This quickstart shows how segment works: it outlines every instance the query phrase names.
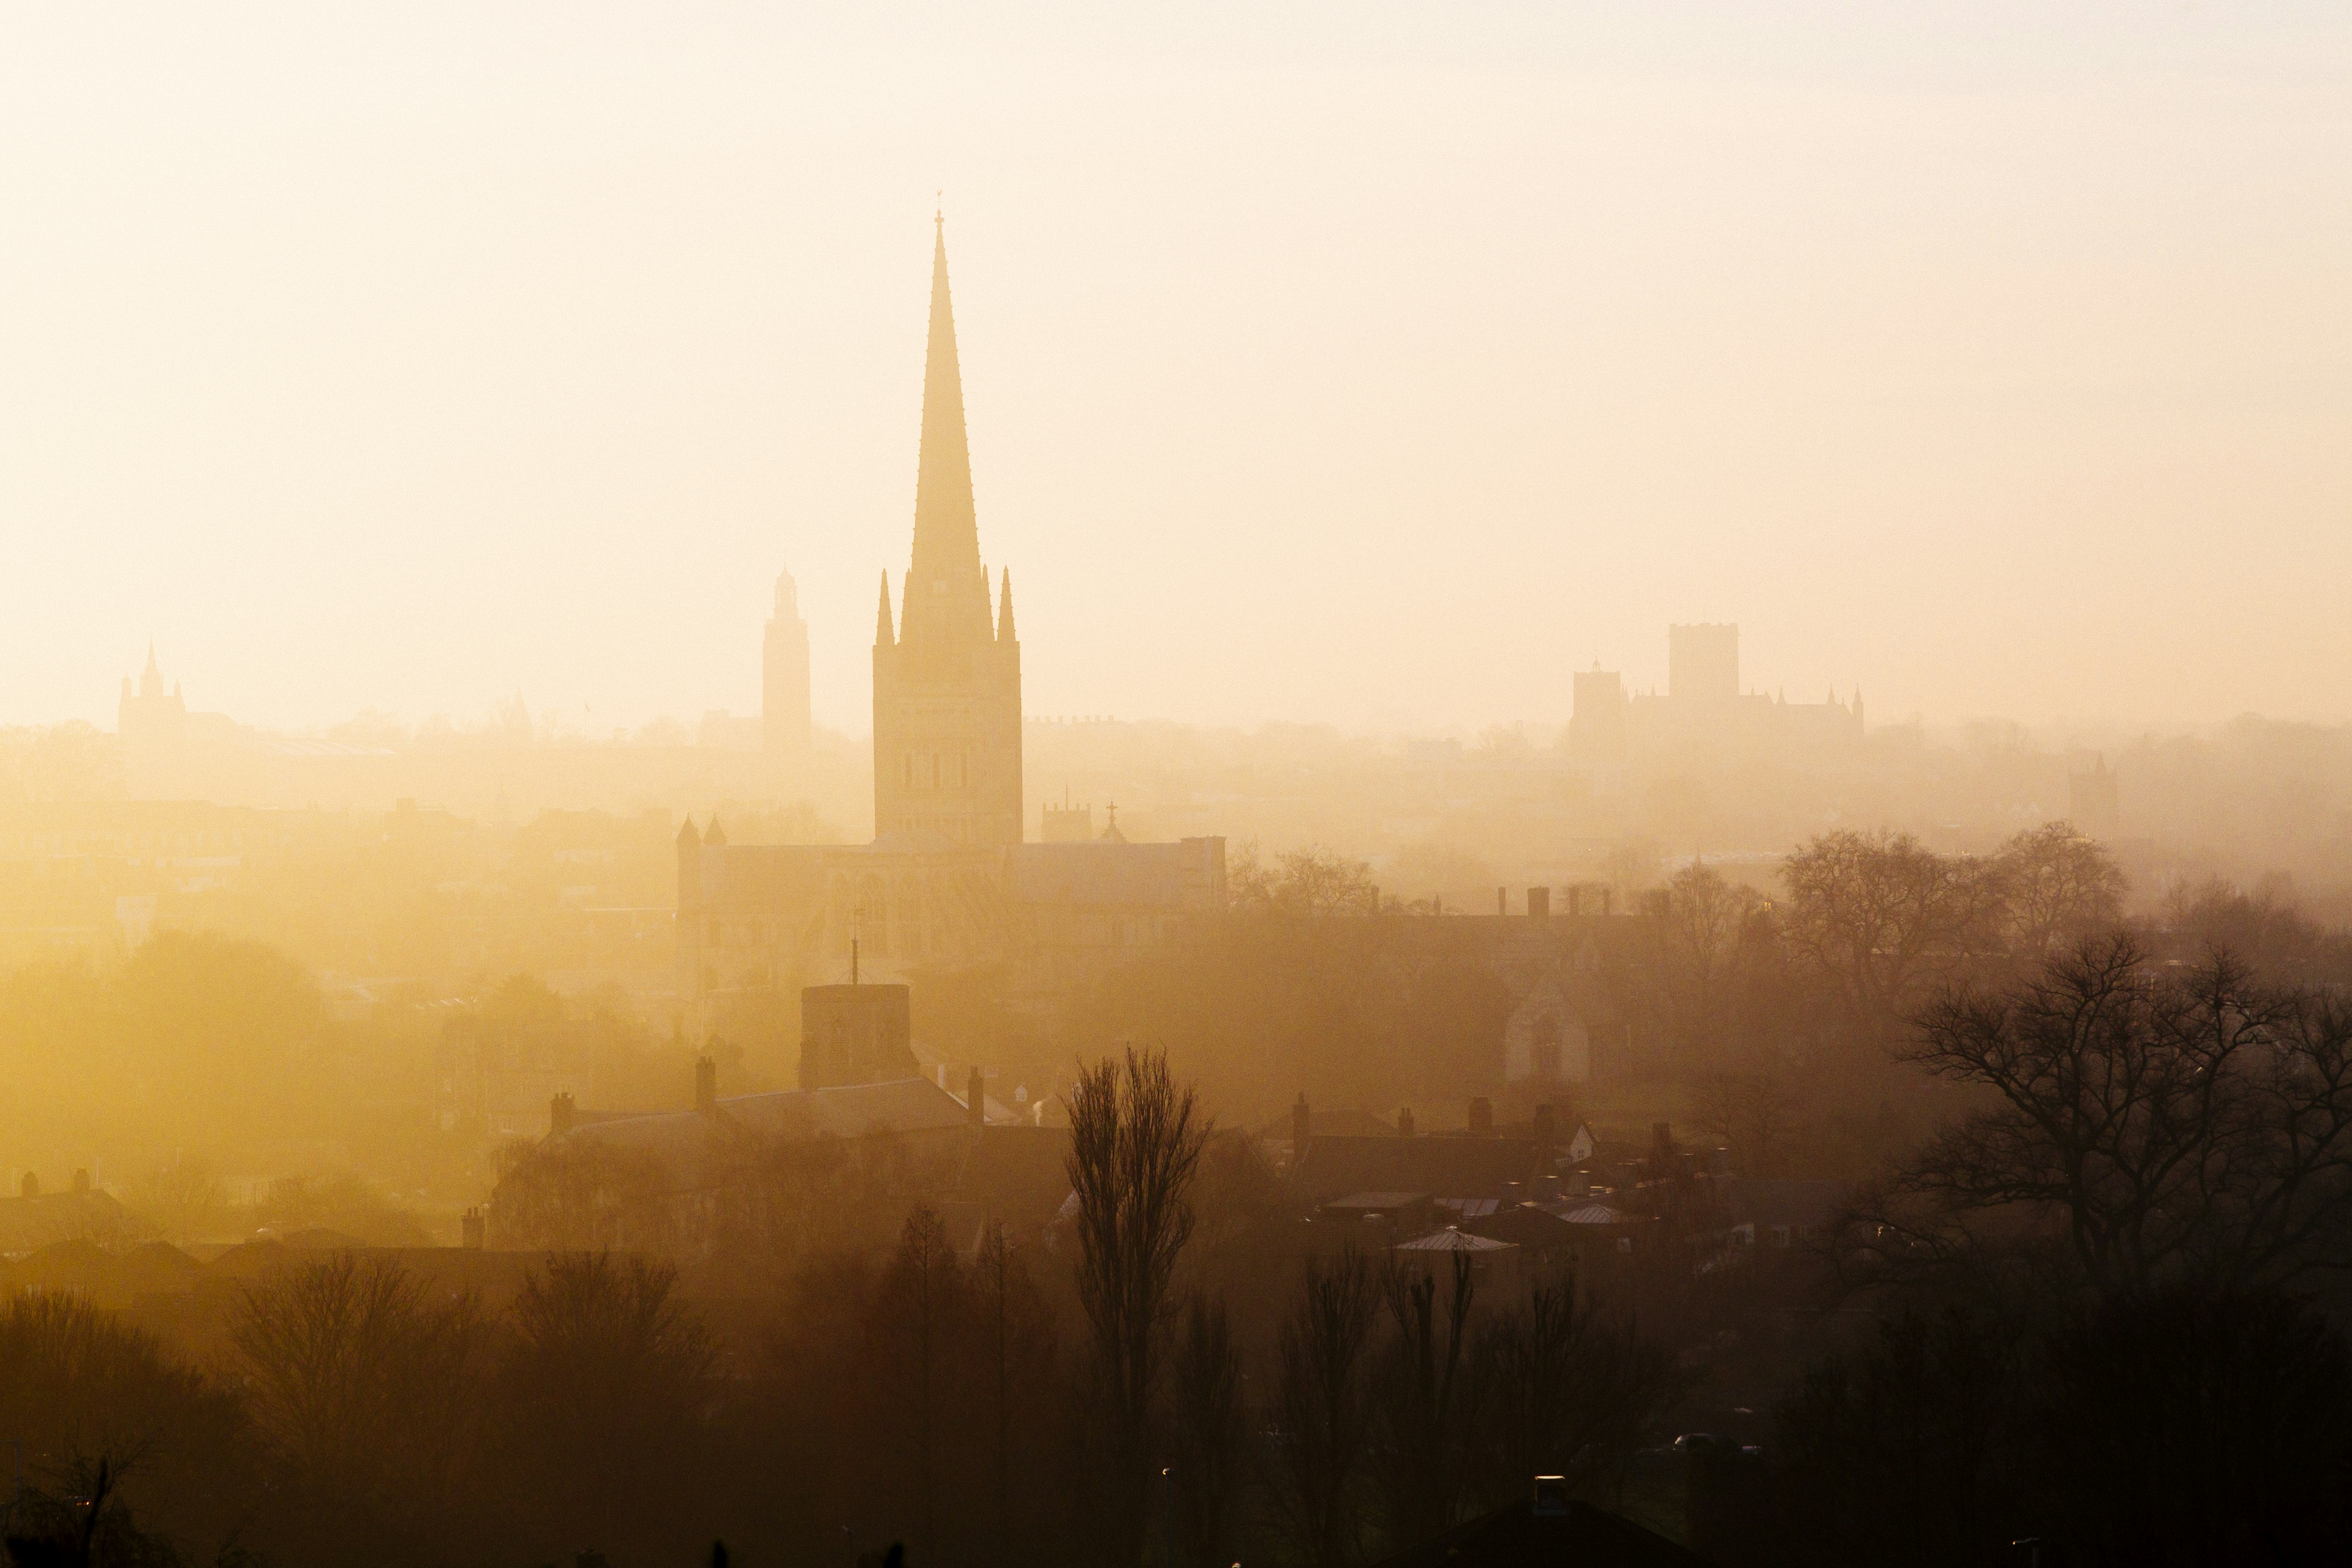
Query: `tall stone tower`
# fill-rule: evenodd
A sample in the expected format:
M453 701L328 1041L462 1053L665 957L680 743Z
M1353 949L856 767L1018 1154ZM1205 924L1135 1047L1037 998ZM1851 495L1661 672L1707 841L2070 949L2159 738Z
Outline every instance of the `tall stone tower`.
M898 835L933 835L964 846L1018 844L1024 835L1020 668L1008 570L992 616L990 587L981 559L943 233L940 223L936 232L912 552L895 633L887 573L883 575L873 669L877 838Z
M776 580L774 608L764 633L762 675L762 731L764 744L771 751L799 752L808 747L811 729L809 643L807 625L797 610L796 585L788 571Z

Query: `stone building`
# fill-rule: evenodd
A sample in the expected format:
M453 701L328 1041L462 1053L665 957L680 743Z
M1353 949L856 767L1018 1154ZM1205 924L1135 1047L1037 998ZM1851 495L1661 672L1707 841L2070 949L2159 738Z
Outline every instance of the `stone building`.
M1011 961L1018 987L1045 993L1139 945L1168 939L1186 920L1223 909L1223 839L1208 837L1162 844L1131 843L1114 830L1074 842L1024 843L1021 668L1008 571L992 592L981 554L942 226L935 236L911 561L895 606L884 574L873 653L875 838L859 846L733 845L717 820L699 829L690 819L677 835L679 991L706 1026L730 993L796 996L802 988L847 980L853 941L870 981L904 983L917 971Z

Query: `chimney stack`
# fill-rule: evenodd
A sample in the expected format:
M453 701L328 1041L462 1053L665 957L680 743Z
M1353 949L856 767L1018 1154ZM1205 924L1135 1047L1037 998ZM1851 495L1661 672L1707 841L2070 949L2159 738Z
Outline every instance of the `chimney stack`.
M1412 1110L1409 1106L1400 1110L1397 1125L1398 1133L1404 1137L1415 1136L1415 1127Z
M1527 889L1527 913L1532 919L1549 919L1550 914L1550 889L1547 887L1531 887Z
M486 1227L483 1210L478 1206L467 1210L461 1218L462 1247L479 1250L484 1247Z
M1494 1131L1492 1101L1486 1097L1478 1097L1470 1100L1468 1108L1468 1131L1474 1136L1490 1136Z
M983 1073L978 1066L970 1071L966 1106L969 1121L975 1126L985 1125L985 1096Z
M1311 1116L1307 1098L1302 1089L1292 1107L1292 1159L1294 1169L1304 1153L1311 1131Z
M550 1114L550 1136L561 1136L571 1131L574 1124L574 1100L572 1094L566 1090L551 1097Z
M37 1174L28 1170L23 1174L20 1184L20 1196L28 1199L38 1197L40 1191L40 1185Z
M715 1112L717 1098L717 1079L716 1062L711 1057L705 1055L698 1058L695 1067L695 1110L703 1113Z

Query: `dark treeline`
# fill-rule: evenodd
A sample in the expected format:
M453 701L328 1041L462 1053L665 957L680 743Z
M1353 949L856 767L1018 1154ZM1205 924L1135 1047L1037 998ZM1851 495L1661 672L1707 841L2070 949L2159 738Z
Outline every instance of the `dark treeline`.
M8 1528L48 1539L88 1529L105 1561L550 1563L591 1548L614 1563L702 1562L723 1537L734 1561L841 1563L900 1542L913 1562L1363 1565L1525 1493L1540 1472L1732 1563L1989 1563L2028 1537L2086 1563L2319 1563L2352 1537L2352 1375L2342 1279L2352 1257L2352 1023L2342 941L2278 903L2218 888L2183 890L2156 920L2125 921L2120 881L2095 846L2045 829L1982 861L1938 858L1901 838L1833 834L1793 857L1774 899L1693 868L1661 891L1612 958L1694 1090L1721 1079L1723 1122L1742 1162L1797 1166L1805 1116L1777 1109L1815 1072L1853 1072L1927 1106L1814 1248L1737 1247L1702 1205L1667 1196L1658 1243L1628 1256L1486 1269L1462 1254L1372 1246L1307 1212L1247 1134L1218 1129L1183 1063L1192 1037L1099 1060L1071 1085L1066 1214L1039 1235L950 1224L921 1166L883 1143L776 1149L704 1255L622 1225L635 1177L547 1150L519 1157L499 1223L539 1249L520 1293L495 1311L393 1254L329 1253L247 1286L217 1362L183 1366L151 1339L68 1298L22 1296L0 1312L0 1423L24 1439L29 1488ZM1278 875L1248 921L1323 954L1381 937L1381 923L1296 906ZM1842 1342L1790 1327L1832 1320L1862 1325Z

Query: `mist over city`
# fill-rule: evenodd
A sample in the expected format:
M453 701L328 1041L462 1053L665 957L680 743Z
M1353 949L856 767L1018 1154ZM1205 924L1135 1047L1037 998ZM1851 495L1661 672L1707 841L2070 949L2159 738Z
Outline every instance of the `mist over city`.
M9 1564L1275 1568L2335 1563L2352 1544L2352 20L2332 8L1773 7L923 7L841 15L627 5L26 11L0 20L0 1454Z

